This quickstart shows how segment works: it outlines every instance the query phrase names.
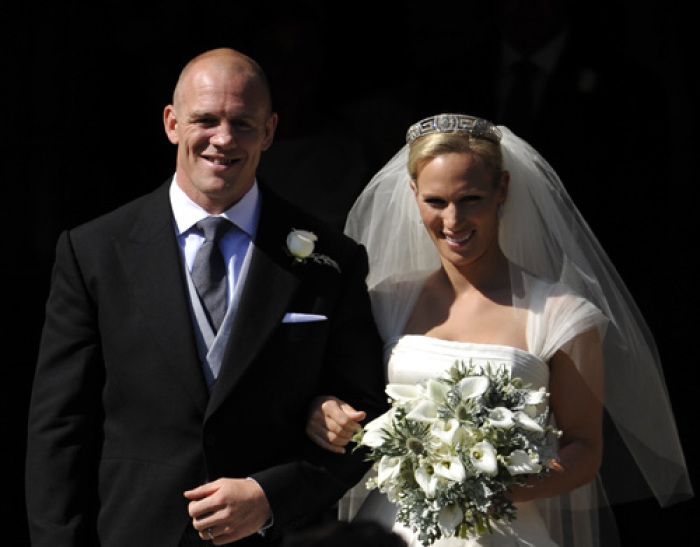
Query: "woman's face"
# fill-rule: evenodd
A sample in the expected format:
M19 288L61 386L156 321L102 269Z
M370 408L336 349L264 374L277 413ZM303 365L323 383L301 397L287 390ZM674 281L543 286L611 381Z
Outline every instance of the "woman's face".
M417 181L411 181L423 223L443 259L459 267L471 264L491 252L498 250L498 206L504 202L507 195L508 176L505 172L496 185L493 175L479 158L470 152L462 153L448 153L427 161L418 170Z

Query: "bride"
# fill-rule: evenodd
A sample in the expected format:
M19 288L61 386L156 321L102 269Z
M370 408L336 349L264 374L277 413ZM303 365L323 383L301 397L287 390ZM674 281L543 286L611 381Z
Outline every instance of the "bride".
M617 457L603 451L603 416L608 413L652 491L663 505L693 495L654 343L630 295L554 172L537 152L507 129L466 115L443 114L420 121L409 128L406 145L372 180L350 212L345 232L366 246L370 257L369 285L375 318L384 341L387 382L414 384L440 374L457 361L506 363L512 375L550 392L550 419L563 433L557 442L558 463L548 477L511 490L510 497L517 507L517 519L497 523L492 533L468 539L442 537L435 546L590 546L615 544L613 531L604 525L609 508L599 471L604 457ZM312 439L329 450L342 451L365 415L330 395L316 401L306 431ZM389 524L412 545L421 545L415 533L392 520L396 510L383 494L359 484L340 501L340 518L375 519Z

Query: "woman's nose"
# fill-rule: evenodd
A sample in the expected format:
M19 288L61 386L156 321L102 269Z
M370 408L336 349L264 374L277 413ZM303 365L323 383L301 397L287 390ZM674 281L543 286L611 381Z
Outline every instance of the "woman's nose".
M444 209L443 216L443 223L446 228L453 229L459 225L459 220L460 216L458 207L454 204L450 204Z

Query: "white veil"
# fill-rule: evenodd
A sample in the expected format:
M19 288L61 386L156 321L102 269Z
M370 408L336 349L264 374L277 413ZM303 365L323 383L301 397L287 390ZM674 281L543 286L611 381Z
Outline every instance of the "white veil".
M563 283L598 307L609 320L604 339L605 385L604 406L623 444L644 478L638 490L626 484L616 489L614 474L604 480L612 502L632 501L652 492L662 506L692 497L692 490L654 340L633 299L596 238L574 205L554 170L531 146L504 127L499 127L505 168L511 175L508 195L501 218L500 241L503 252L511 262L539 277ZM372 295L375 318L383 339L388 342L401 333L422 286L419 280L440 266L438 253L422 224L409 182L407 167L408 149L407 144L374 176L349 213L345 233L366 246L371 264L367 282ZM585 513L587 520L606 499L605 491L592 485L579 491L548 501L545 511L550 513L550 527L557 537L564 509L570 519ZM528 305L528 294L513 294L514 304ZM575 544L596 545L598 540L590 539ZM387 290L387 280L391 280L391 291ZM606 453L603 459L619 455Z

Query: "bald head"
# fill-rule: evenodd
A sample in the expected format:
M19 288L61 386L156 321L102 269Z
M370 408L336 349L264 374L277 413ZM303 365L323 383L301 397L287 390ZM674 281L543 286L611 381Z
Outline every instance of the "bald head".
M266 75L258 63L253 59L231 48L219 48L204 52L188 62L181 72L173 93L173 106L177 109L182 100L183 90L193 75L201 71L218 71L235 75L245 76L260 86L260 92L267 107L268 114L272 112L271 96Z

